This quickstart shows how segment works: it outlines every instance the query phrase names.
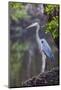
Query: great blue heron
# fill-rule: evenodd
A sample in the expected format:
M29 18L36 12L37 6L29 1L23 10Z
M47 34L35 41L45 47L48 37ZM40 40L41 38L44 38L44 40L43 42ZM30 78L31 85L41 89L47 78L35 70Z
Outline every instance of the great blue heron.
M46 54L50 59L54 59L54 56L50 47L46 40L43 38L40 39L38 32L39 32L40 28L40 27L39 23L35 22L37 23L34 23L27 27L26 29L28 29L35 26L37 27L36 30L36 39L38 46L40 52L42 56L42 68L41 72L44 72L45 71L46 61Z

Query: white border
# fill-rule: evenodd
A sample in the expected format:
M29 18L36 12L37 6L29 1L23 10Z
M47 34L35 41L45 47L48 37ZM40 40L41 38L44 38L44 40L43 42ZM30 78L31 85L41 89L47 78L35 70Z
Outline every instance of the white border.
M9 89L7 88L8 82L8 2L9 0L0 0L0 90L5 90ZM61 0L10 0L11 1L27 2L31 2L35 3L33 2L40 3L38 2L42 3L53 4L60 4L60 2ZM28 89L36 89L34 90L39 89L39 90L42 89L44 90L45 88L46 90L51 89L49 90L53 89L58 90L56 89L61 89L61 86L49 86L45 87L36 87L38 88L34 87L30 88L24 88L26 89L22 88L23 90ZM60 17L61 15L61 9L60 11ZM61 63L60 65L60 71L61 69ZM61 36L61 32L60 30L60 34ZM60 51L61 53L61 49L60 47ZM61 22L61 17L60 20ZM60 28L61 30L61 25ZM61 44L61 39L60 42ZM18 89L20 89L19 87ZM61 5L60 6L61 8Z

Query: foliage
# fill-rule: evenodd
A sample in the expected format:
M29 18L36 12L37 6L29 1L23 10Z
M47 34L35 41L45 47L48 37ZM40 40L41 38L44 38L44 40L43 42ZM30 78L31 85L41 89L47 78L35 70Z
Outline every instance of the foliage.
M9 2L9 8L16 9L20 9L24 8L23 4L22 4L18 2Z
M59 34L58 36L59 32L58 34L59 30L58 32L59 26L59 15L58 17L59 6L57 5L46 5L45 10L46 15L47 14L49 18L48 17L48 21L46 25L46 32L50 32L53 38L54 39L58 38Z
M14 84L18 86L19 84L20 86L20 80L19 80L22 68L22 61L24 56L24 52L26 49L26 45L23 43L21 44L17 42L13 43L11 41L10 48L10 72L11 70L10 77L11 82L10 80L10 82L13 86Z
M52 35L53 39L57 38L58 36L58 25L59 27L58 22L58 16L54 17L53 18L50 22L49 21L46 25L46 32L50 32Z
M19 19L29 18L29 17L26 11L25 10L24 6L26 6L20 3L16 2L12 3L14 2L10 2L9 7L10 11L10 15L11 19L12 19L17 22L19 21Z
M58 5L54 5L48 4L47 6L46 4L45 11L48 15L49 15L53 14L54 10L58 11L59 10L59 6Z

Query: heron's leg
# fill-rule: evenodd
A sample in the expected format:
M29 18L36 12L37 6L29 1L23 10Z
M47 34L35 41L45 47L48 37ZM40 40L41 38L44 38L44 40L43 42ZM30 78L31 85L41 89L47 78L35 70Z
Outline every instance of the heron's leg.
M31 66L31 65L33 54L33 50L31 48L29 51L29 59L27 69L27 74L28 78L30 78L30 74L31 70L30 72Z
M44 72L45 71L46 59L46 54L45 56L44 52L42 52L42 68L41 72Z

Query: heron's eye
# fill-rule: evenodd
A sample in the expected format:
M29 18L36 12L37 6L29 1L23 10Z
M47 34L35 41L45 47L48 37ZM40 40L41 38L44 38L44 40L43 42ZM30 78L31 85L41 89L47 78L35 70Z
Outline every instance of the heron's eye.
M43 43L43 41L40 42Z

